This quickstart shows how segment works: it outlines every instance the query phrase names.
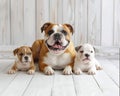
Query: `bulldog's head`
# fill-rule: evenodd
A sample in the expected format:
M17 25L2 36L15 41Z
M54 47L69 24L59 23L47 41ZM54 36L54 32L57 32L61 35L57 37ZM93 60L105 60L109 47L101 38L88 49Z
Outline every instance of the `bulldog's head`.
M89 44L84 44L75 48L77 52L77 54L81 61L85 63L83 64L86 64L93 60L94 58L95 52L93 46Z
M67 48L68 47L71 40L71 36L73 33L73 29L71 25L69 24L54 24L47 22L49 23L46 23L42 26L41 31L42 33L44 30L45 34L45 38L44 36L45 43L48 49L52 54L56 54L57 55L63 53Z
M26 64L32 61L32 52L31 48L26 46L22 46L22 47L17 48L13 51L14 55L17 55L18 60L22 63Z

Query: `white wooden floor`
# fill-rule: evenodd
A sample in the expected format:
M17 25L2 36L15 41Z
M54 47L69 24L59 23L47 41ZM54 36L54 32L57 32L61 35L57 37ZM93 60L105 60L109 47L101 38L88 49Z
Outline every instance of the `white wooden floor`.
M100 62L104 69L105 70L99 71L98 71L96 75L93 76L85 74L81 75L70 75L68 76L62 75L62 71L56 71L55 75L49 76L47 76L42 73L41 74L38 70L34 75L29 75L24 72L17 72L16 74L12 75L10 75L6 74L6 73L11 66L11 65L13 62L13 60L0 60L0 96L119 96L119 59L98 57L99 62Z

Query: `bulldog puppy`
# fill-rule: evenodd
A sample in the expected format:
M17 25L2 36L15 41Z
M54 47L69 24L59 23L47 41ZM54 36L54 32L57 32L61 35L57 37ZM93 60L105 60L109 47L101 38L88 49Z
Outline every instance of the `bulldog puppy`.
M99 63L95 58L95 52L93 47L91 46L93 45L88 44L84 44L78 47L76 47L77 54L76 55L75 61L73 69L75 74L78 74L76 75L80 74L85 71L86 72L88 72L88 74L93 75L96 73L96 70L101 70L102 68Z
M39 67L40 71L44 72L45 74L50 75L54 74L54 69L64 69L63 72L63 74L68 75L72 74L72 69L74 62L75 54L76 52L73 44L71 40L71 37L73 33L73 29L71 25L69 24L57 24L49 23L50 22L46 23L41 27L41 32L43 32L45 33L44 38L43 40L37 40L33 43L32 47L34 60L38 60L39 58Z
M28 74L33 74L35 72L35 68L33 58L32 52L31 48L26 46L21 46L23 47L18 48L13 51L14 55L17 55L17 57L14 64L10 70L9 69L8 74L13 74L18 70L27 71Z

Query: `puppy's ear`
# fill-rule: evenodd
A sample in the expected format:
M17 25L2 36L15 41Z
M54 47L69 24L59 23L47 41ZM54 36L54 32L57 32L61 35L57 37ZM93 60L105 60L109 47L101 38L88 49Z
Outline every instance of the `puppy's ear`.
M41 33L47 29L52 23L48 22L44 24L41 28Z
M96 52L95 46L94 48L93 46L94 52Z
M75 49L78 53L78 50L83 46L81 45L76 47L75 48Z
M32 51L32 47L29 47L31 51Z
M71 33L73 34L74 31L72 25L68 24L63 24L66 26L67 26Z
M19 49L20 48L17 48L13 50L13 54L16 55Z

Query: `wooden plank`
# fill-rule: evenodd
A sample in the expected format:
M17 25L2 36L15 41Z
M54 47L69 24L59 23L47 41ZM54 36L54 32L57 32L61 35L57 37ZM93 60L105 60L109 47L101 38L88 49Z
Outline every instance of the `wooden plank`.
M103 0L102 3L102 31L101 36L102 34L101 38L102 36L101 41L102 46L112 46L113 44L113 0Z
M76 96L76 93L74 88L74 84L73 80L72 75L66 76L67 75L62 75L62 71L58 72L58 70L55 74L54 78L54 82L52 90L52 96Z
M114 46L120 46L120 0L114 0Z
M75 24L74 20L75 22L75 15L74 17L75 13L74 15L75 11L75 0L63 0L63 23L67 23L72 25L74 29ZM74 42L75 43L74 39L75 41L75 39L74 35L75 35L75 33L72 37L72 39Z
M78 96L102 96L102 94L101 90L98 86L96 82L92 76L91 75L87 75L83 74L85 75L73 75L74 82L77 95Z
M101 33L100 35L101 29L101 14L100 16L101 12L101 0L88 0L88 35L87 39L88 37L88 42L91 43L89 44L100 45L101 41L100 43L101 37Z
M112 60L108 59L112 64L113 65L118 69L119 69L119 60Z
M41 72L36 72L36 75L35 73L34 77L28 87L25 91L23 95L21 96L51 96L51 91L53 84L53 79L54 75L50 76L45 75L40 73Z
M13 62L13 60L0 60L0 64L1 62L0 67L1 67L0 70L0 78L1 76L0 81L0 94L2 94L2 92L6 90L6 89L14 79L17 75L17 74L9 75L8 76L7 71L10 69ZM2 68L2 69L1 70L1 68Z
M35 39L35 0L24 0L24 40L23 44L26 45L31 45Z
M50 11L49 9L50 22L57 23L58 23L57 20L58 20L57 15L58 8L57 3L58 0L50 0Z
M10 0L0 0L0 45L9 45L10 43Z
M1 73L5 72L3 71L9 68L7 67L9 67L13 64L14 60L0 60L0 73ZM7 71L6 72L7 74Z
M109 77L115 82L118 87L119 85L119 69L114 66L111 62L106 59L102 58L103 59L98 58L98 59L100 63L103 67L103 69L106 73L106 75L107 73Z
M57 19L58 17L57 22L58 24L62 24L63 22L63 1L65 0L57 0L57 6L58 10L57 11Z
M76 0L75 3L75 36L74 34L75 38L75 45L77 46L81 44L82 43L88 42L87 41L87 0Z
M37 14L36 12L37 16L36 17L36 22L37 26L36 24L37 29L36 38L34 39L41 39L45 37L43 35L45 34L41 33L41 30L40 30L44 23L49 22L49 0L37 0L36 5Z
M23 21L24 17L23 16L24 12L23 7L24 9L24 2L23 1L25 0L11 0L11 44L14 45L18 45L23 44L24 40L23 37L24 39L24 35L23 31L24 33L24 28L23 24L24 22Z
M26 88L29 84L33 76L34 75L29 75L24 72L19 72L19 73L14 79L8 87L8 89L7 87L5 91L2 91L4 92L0 95L5 96L9 96L7 95L12 96L22 96L22 95ZM24 78L24 79L23 80L23 78Z
M94 77L96 80L99 86L103 93L103 95L101 96L119 96L119 87L117 86L116 85L111 79L111 78L108 77L108 75L106 75L104 71L101 71L97 72L97 75L94 75Z

